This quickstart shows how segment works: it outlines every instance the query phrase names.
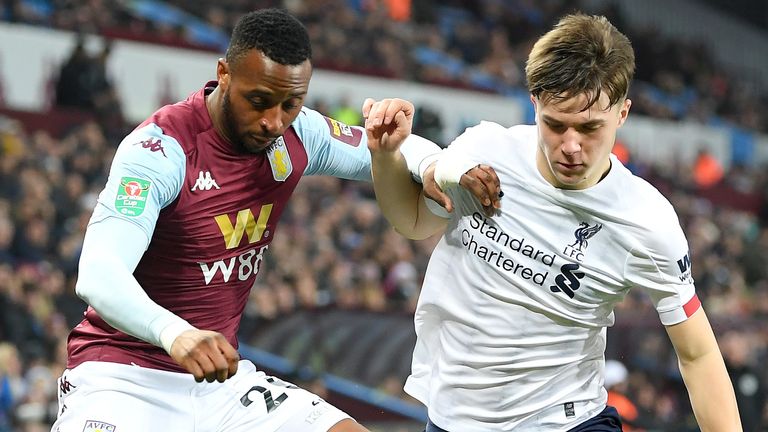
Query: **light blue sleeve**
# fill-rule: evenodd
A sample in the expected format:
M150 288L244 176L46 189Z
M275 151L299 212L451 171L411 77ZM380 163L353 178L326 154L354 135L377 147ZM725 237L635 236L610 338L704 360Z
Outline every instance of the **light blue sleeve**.
M308 156L308 165L303 175L328 175L349 179L371 181L371 162L366 133L362 127L350 126L305 107L292 125L305 146ZM431 157L440 153L441 149L438 145L424 138L411 134L401 146L400 150L414 179L420 183L422 173Z
M349 126L333 119L324 116L318 112L305 107L294 122L293 127L304 144L308 157L308 165L303 175L328 175L347 179L371 181L371 163L365 130L361 127Z
M147 240L151 239L160 210L174 201L179 194L184 180L186 163L186 157L179 143L172 137L164 134L160 127L153 123L131 132L120 144L113 160L106 186L99 195L97 204L89 224L93 224L110 217L115 217L138 225L147 236Z

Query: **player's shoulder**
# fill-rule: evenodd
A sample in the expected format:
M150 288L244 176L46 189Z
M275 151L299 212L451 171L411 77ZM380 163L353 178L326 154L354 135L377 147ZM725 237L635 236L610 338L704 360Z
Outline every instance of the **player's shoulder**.
M292 127L301 141L306 144L310 144L320 141L324 142L330 139L334 139L353 146L359 145L364 136L363 130L358 127L353 127L330 117L324 115L317 111L307 107L302 107L301 111L292 124Z
M529 142L536 137L536 130L534 125L515 125L510 127L506 127L494 122L488 121L482 121L474 126L467 128L460 138L475 141L490 144L500 141L523 142Z
M472 136L470 137L486 135L487 136L500 135L505 133L506 128L499 124L491 121L486 121L484 120L476 125L468 127L466 129L462 135L465 136Z
M646 235L651 236L665 236L672 232L679 232L679 221L677 213L670 201L654 186L646 180L634 174L616 160L614 160L617 170L617 180L614 185L614 191L617 203L620 203L626 215L643 227Z
M469 156L474 155L480 163L488 163L497 167L501 164L509 164L514 165L531 157L531 152L535 148L536 136L535 126L525 125L516 125L509 128L493 122L483 121L477 125L469 128L450 145Z
M116 159L134 163L158 165L177 165L186 159L185 153L179 141L174 137L165 133L165 132L158 124L152 123L144 123L135 129L124 138L118 147L116 155Z
M326 117L317 111L306 107L302 107L300 113L293 122L291 126L299 137L303 139L320 133L328 128L326 120Z

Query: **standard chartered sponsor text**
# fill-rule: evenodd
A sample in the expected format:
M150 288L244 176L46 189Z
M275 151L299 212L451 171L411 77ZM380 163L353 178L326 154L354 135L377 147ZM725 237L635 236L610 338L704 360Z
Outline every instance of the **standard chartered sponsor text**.
M549 254L527 243L524 237L514 238L489 221L480 213L474 212L468 224L472 230L465 228L461 231L461 241L467 250L479 258L500 269L527 280L531 280L539 286L543 286L548 276L548 271L537 272L530 266L526 265L526 261L534 261L550 267L554 264L555 253ZM484 241L478 242L476 237L478 235L492 241L499 249L483 245Z

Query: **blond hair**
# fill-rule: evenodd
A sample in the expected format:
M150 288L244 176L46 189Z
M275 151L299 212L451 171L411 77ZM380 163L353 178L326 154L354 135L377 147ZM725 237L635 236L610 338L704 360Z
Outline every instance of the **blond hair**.
M534 45L528 58L525 69L528 88L530 93L544 103L551 101L557 102L583 94L587 96L587 103L583 110L588 109L599 100L603 91L608 94L611 107L626 98L635 67L634 51L628 38L620 32L603 16L591 16L579 13L563 17L555 27L539 39Z

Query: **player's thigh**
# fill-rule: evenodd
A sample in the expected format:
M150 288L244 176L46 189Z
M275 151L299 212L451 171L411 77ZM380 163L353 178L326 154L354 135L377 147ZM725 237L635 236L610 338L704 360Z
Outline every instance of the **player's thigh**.
M229 407L227 421L218 430L230 432L251 432L256 430L266 432L359 432L367 430L358 425L348 415L317 396L292 384L256 371L250 362L241 362L238 372L231 380L231 399L236 402Z
M190 422L191 416L187 415L183 407L176 405L174 395L143 388L130 381L121 378L81 373L76 368L72 371L66 371L59 380L59 411L57 419L52 427L52 432L91 432L95 431L108 432L116 431L123 432L139 432L152 430L173 431L185 431L194 430L194 425Z

